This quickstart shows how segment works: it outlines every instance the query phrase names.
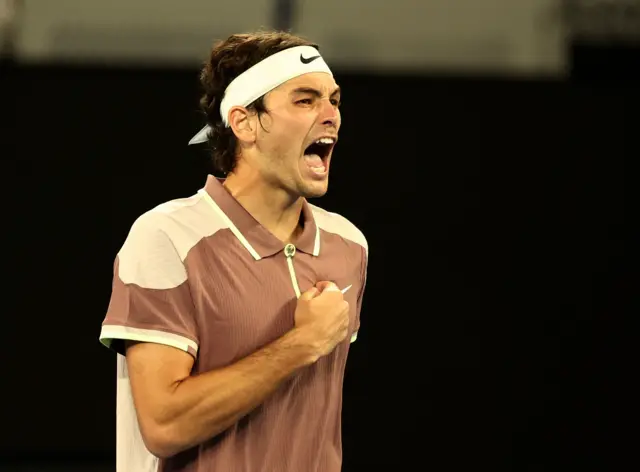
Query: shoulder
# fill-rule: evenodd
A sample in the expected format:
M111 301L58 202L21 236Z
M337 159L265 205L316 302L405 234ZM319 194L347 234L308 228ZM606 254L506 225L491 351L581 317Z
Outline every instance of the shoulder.
M336 234L345 239L360 245L368 256L368 243L366 238L362 231L353 223L344 216L334 212L330 212L317 206L309 204L313 213L316 224L319 229L331 233Z
M121 251L131 250L144 252L160 250L171 250L179 255L180 259L184 260L191 249L202 239L212 235L227 226L200 193L190 197L166 201L143 213L134 220Z

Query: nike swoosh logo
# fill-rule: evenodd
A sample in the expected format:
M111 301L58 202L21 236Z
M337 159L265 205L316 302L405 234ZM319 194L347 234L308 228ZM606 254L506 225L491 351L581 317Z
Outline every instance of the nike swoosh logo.
M313 56L308 58L303 57L302 53L300 56L300 61L305 64L308 64L321 57L320 55Z

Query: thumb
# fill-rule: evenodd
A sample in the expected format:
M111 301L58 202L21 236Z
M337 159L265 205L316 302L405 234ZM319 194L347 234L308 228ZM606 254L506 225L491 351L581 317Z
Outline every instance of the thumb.
M300 295L299 300L303 300L307 301L311 300L321 293L320 292L315 286L313 287L312 287L308 290L304 292Z
M330 291L340 291L337 285L334 283L330 281L321 281L316 284L316 286L321 292Z

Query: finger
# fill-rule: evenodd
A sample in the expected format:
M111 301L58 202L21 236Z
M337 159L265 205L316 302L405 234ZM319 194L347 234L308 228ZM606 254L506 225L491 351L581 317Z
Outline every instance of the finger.
M304 292L300 295L300 299L303 300L311 300L317 296L321 293L319 289L315 287L311 287L310 289Z
M336 284L330 281L321 281L316 284L316 286L321 292L330 291L335 291L339 292L340 290Z

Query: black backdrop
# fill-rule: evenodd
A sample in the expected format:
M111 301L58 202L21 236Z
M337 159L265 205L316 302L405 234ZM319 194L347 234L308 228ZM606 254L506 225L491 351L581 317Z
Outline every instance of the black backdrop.
M620 394L624 389L622 359L630 357L631 347L622 319L628 289L636 279L625 268L625 157L638 156L637 110L640 100L633 83L434 78L383 75L337 74L344 91L342 139L335 155L329 194L316 203L347 216L365 232L370 244L370 266L361 333L348 363L344 409L345 471L360 471L380 464L388 470L468 471L470 467L496 471L614 470L631 443L623 432L626 412ZM0 443L0 461L39 458L46 461L114 461L115 358L96 339L109 297L113 258L135 217L158 203L197 191L210 169L204 150L185 143L201 125L197 112L197 70L56 66L19 66L2 65L2 170L4 258L3 315L9 327L0 346L3 363L3 439Z

